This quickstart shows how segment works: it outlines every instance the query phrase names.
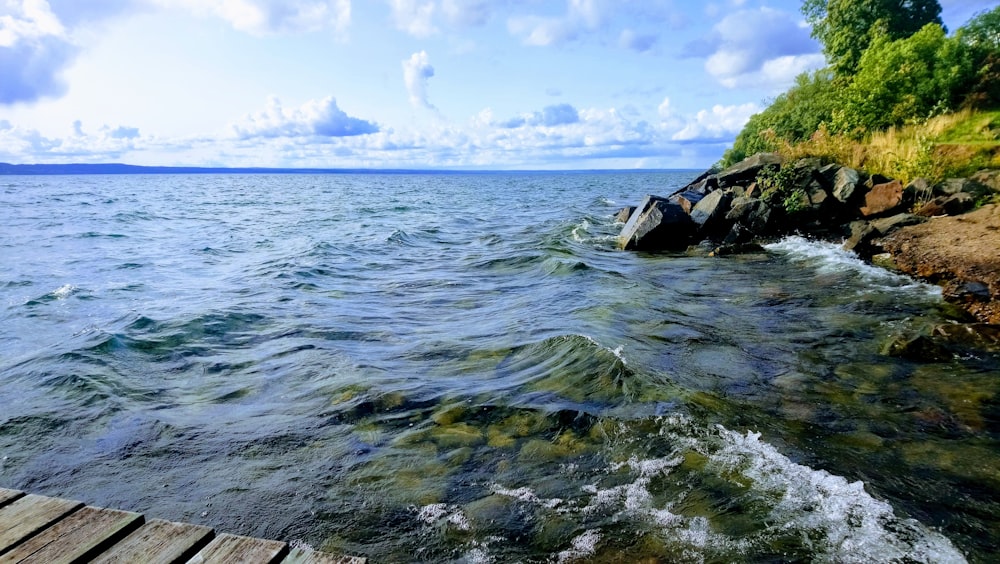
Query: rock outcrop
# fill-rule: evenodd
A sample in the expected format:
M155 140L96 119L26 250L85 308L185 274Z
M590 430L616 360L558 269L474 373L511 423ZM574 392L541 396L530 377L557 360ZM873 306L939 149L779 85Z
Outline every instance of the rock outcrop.
M949 179L936 185L919 178L904 186L900 181L809 158L787 163L777 154L761 153L722 171L707 171L668 197L648 196L639 207L620 211L620 222L631 212L618 240L622 249L646 251L678 251L700 242L700 247L722 249L714 257L756 248L759 241L795 232L844 241L846 247L868 261L889 251L900 270L945 285L945 298L964 307L981 322L1000 324L1000 210L994 204L966 214L1000 192L1000 171L982 171L968 179Z

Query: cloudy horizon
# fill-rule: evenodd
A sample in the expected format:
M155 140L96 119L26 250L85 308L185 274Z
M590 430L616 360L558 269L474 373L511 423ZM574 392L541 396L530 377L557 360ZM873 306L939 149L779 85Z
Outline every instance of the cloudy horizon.
M796 74L825 66L819 45L812 39L796 0L720 0L715 2L575 0L0 0L0 162L32 164L123 162L134 165L321 168L570 169L701 168L717 161L749 117L790 86ZM945 26L952 30L995 2L984 0L943 0Z

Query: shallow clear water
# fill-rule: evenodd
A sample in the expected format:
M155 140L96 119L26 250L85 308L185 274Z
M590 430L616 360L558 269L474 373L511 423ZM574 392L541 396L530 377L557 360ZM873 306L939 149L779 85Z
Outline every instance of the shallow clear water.
M991 561L1000 540L1000 355L970 348L945 362L924 363L884 357L878 351L887 337L950 319L937 289L863 265L833 245L790 237L761 253L727 258L623 253L614 249L614 211L648 193L666 193L695 174L669 173L1 177L0 194L0 485L213 526L234 533L303 541L317 548L370 556L375 561L617 561L650 558L665 561Z

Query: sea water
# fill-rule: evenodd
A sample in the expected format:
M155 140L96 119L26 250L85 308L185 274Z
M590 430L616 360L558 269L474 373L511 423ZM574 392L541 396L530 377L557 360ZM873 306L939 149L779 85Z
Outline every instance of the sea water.
M940 362L917 362L879 354L886 339L954 320L938 289L864 264L832 243L791 236L750 255L716 258L697 253L643 254L616 250L614 212L648 193L667 194L690 180L695 172L72 176L0 176L0 485L212 526L228 532L287 540L382 561L546 562L663 561L963 562L993 560L1000 538L1000 356L971 348Z

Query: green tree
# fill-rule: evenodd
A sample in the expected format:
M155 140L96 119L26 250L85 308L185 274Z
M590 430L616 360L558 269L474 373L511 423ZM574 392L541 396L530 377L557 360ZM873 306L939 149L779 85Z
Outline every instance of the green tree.
M948 38L939 24L928 24L918 32L906 38L893 40L888 33L876 32L870 45L860 59L856 73L844 93L840 108L834 111L834 127L842 131L865 132L927 118L933 115L956 109L961 103L975 79L976 71L971 49L956 37Z
M891 40L908 37L930 23L941 24L941 6L937 0L803 0L802 11L813 28L812 35L823 44L827 58L836 73L841 76L849 76L853 73L872 40L872 30L881 27Z
M820 70L811 74L803 73L797 77L794 85L785 93L780 95L763 111L751 117L747 124L737 137L732 148L724 155L722 164L728 166L756 153L776 150L778 141L786 141L792 143L807 139L824 123L829 123L834 109L838 103L837 95L838 89L834 87L834 78L829 70Z
M979 13L956 33L957 38L972 50L977 71L975 81L971 86L963 105L972 108L993 108L1000 107L1000 6L992 10Z

